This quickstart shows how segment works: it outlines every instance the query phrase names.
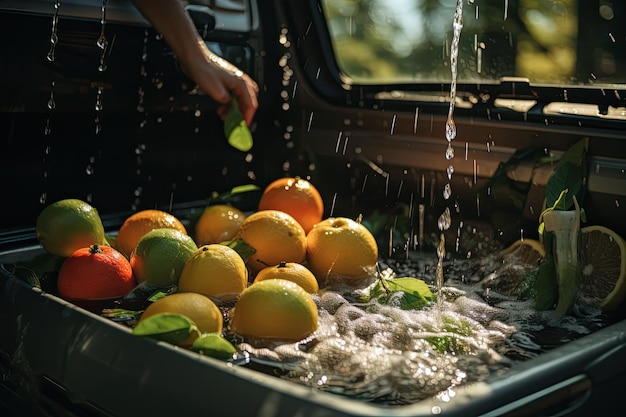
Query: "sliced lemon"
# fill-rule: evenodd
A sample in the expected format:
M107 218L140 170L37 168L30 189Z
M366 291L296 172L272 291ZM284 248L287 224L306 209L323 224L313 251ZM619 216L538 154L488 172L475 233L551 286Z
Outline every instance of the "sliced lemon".
M605 310L611 310L617 308L626 297L626 244L623 238L607 227L596 225L581 228L581 235L580 250L581 280L579 290L579 303L597 306Z
M526 238L522 239L519 239L509 246L500 252L500 256L514 257L521 263L522 263L534 266L538 266L541 261L545 256L545 250L543 245L540 241L533 239Z

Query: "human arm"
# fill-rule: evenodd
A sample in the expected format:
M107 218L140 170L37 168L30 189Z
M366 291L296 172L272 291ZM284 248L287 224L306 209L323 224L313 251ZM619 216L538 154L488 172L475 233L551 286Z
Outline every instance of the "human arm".
M222 104L218 110L218 114L223 118L226 113L230 103L231 95L235 97L245 121L249 126L258 107L258 86L251 77L229 62L210 51L198 33L193 22L184 8L181 0L133 0L135 5L157 31L162 34L165 40L179 61L185 73L197 84L199 88L218 102Z

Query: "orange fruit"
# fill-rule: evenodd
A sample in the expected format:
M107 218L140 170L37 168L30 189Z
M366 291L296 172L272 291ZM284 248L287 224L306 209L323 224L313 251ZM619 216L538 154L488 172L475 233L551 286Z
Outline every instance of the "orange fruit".
M277 210L282 211L290 215L300 223L307 234L315 224L322 220L324 209L323 201L319 192L315 186L307 180L297 177L289 177L275 180L265 188L259 201L258 210Z
M342 280L348 283L357 284L365 278L374 276L376 271L376 265L378 258L378 247L375 239L369 230L360 223L345 217L330 217L316 224L307 236L307 256L308 266L315 275L320 283L326 283L330 278Z
M240 210L234 207L224 204L218 204L206 207L196 223L195 230L195 237L196 243L200 246L208 244L219 243L231 240L238 230L245 218L245 214Z
M57 286L60 296L67 301L80 303L87 300L109 300L123 296L132 290L136 284L130 264L124 256L112 247L94 244L89 247L81 248L77 250L64 260L58 273Z
M268 266L277 265L281 262L303 262L306 255L306 235L301 225L291 216L284 212L276 210L263 210L251 214L245 219L234 238L240 238L257 251L248 259L247 264L254 273Z
M196 292L225 301L235 300L248 285L248 271L245 263L239 254L233 249L227 246L219 244L208 244L200 247L185 264L179 279L178 290L182 292Z
M309 293L317 294L319 291L319 285L315 276L308 268L301 264L293 262L282 262L275 266L267 267L258 272L254 280L254 283L270 279L283 279L294 282L299 285Z
M240 335L265 339L300 340L311 335L318 328L318 314L317 307L310 294L297 284L290 281L279 279L271 279L254 283L244 290L231 312L230 321L230 330Z
M177 292L163 297L151 303L144 311L140 317L139 322L151 316L162 313L169 313L182 315L193 321L198 329L202 333L221 333L223 329L223 316L216 304L207 297L201 294L190 292ZM190 345L197 336L196 334L191 334L191 340L184 341L183 345Z
M149 285L163 288L178 284L179 278L185 264L198 248L192 238L176 229L166 228L159 228L146 233L139 241L130 258L130 264L139 283L145 283Z
M61 257L69 257L75 250L88 247L93 244L108 245L101 219L96 209L88 203L78 199L65 199L54 202L43 209L38 216L36 222L36 237L46 251L53 255Z
M147 209L135 213L126 218L119 230L115 240L115 247L126 256L129 257L140 239L149 231L160 228L169 228L177 230L182 233L187 234L186 228L178 218L167 212L155 209Z

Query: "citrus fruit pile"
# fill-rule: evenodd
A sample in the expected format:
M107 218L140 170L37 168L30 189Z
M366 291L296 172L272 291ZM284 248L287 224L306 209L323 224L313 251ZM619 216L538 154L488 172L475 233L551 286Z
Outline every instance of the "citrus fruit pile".
M365 285L375 275L378 252L375 240L366 227L351 219L340 217L323 219L324 207L320 193L308 180L297 178L280 178L268 185L259 199L257 211L247 214L229 204L216 204L205 207L192 224L187 223L168 212L152 209L135 212L126 218L115 236L106 236L97 210L81 200L63 200L46 207L37 220L37 236L45 250L63 260L58 282L59 295L70 302L121 299L140 288L150 294L137 316L134 333L170 341L181 346L215 351L214 343L227 331L248 338L280 340L300 340L315 332L318 325L317 308L313 297L323 288L343 280L354 286ZM231 349L220 340L219 345Z
M309 181L297 177L279 179L269 184L260 197L257 211L247 214L229 204L214 204L203 208L194 223L186 224L172 214L158 210L143 210L130 215L123 223L115 237L106 236L96 209L79 200L62 200L45 207L37 220L37 237L46 251L64 260L58 276L58 291L61 297L73 302L121 298L139 288L150 290L151 295L138 315L134 334L154 337L219 357L231 357L234 349L224 337L226 333L250 339L297 341L310 336L318 329L318 313L315 298L320 291L365 288L376 279L379 254L376 239L364 225L347 217L323 217L324 207L320 193ZM626 260L624 240L609 229L592 226L582 229L582 267L581 302L609 309L619 306L626 296ZM546 254L541 242L529 239L518 241L502 252L502 256L513 257L525 265L536 266Z

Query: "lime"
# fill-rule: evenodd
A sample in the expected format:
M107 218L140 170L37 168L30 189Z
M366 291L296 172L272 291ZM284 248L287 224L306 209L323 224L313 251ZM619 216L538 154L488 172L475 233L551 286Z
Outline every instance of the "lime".
M185 264L197 249L195 242L191 237L175 229L167 228L159 228L148 232L140 239L130 257L130 263L138 282L164 288L174 285L178 285L180 275Z
M54 202L43 209L38 216L36 222L36 237L46 251L53 255L61 257L69 257L75 250L96 244L108 246L102 222L97 210L88 203L78 199L65 199Z

